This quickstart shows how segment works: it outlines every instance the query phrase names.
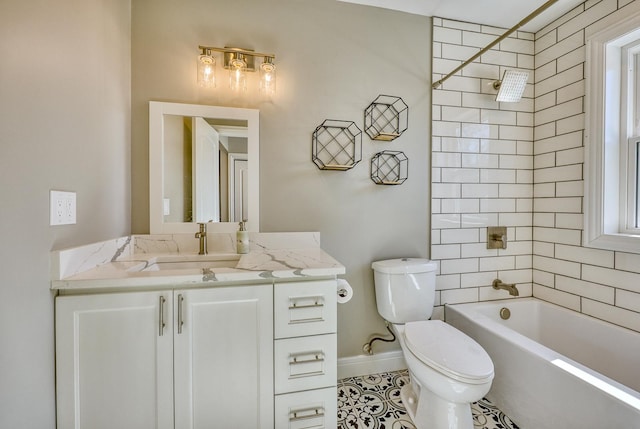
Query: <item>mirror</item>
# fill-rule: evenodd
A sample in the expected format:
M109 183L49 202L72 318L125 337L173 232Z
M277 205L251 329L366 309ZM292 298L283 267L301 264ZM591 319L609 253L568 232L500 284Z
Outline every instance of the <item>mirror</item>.
M176 233L189 233L197 231L197 222L209 222L209 232L229 232L237 230L237 222L247 218L248 231L257 231L259 226L259 111L254 109L158 102L151 101L149 108L150 214L150 230L151 234Z

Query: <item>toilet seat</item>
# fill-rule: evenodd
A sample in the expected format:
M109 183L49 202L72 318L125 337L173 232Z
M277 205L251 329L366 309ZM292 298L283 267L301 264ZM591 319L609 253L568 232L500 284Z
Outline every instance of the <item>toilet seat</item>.
M439 320L411 322L405 324L404 335L407 347L420 361L448 377L463 382L471 384L482 384L491 380L494 375L494 369L492 361L484 349L474 340L452 326Z

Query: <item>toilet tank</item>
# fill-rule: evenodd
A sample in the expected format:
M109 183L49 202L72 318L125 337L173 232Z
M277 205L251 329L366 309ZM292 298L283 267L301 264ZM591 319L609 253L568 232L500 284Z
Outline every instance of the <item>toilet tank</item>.
M386 320L392 323L406 323L411 321L428 320L432 315L435 297L435 277L438 263L426 259L414 258L402 258L372 262L378 313Z

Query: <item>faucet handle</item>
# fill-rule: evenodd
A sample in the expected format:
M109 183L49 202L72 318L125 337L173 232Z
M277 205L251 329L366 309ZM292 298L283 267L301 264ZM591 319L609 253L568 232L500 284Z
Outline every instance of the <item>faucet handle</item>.
M502 235L498 238L495 239L498 240L502 242L502 249L506 249L507 247L507 235L506 234Z
M507 249L507 228L502 226L503 227L487 227L487 249Z
M498 247L494 246L493 248L499 248L506 249L507 247L507 235L505 234L491 234L490 239L490 241L497 242L501 243L499 244L496 243Z

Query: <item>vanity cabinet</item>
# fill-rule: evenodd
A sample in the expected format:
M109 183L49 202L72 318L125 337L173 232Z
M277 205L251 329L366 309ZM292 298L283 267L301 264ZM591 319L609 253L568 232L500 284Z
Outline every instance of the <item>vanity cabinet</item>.
M336 283L334 279L325 281L299 282L276 284L274 291L274 337L275 415L275 429L316 429L323 428L332 429L337 427L337 304Z
M272 428L274 415L273 382L273 284L248 286L67 296L56 297L56 359L58 429L147 428L167 429L230 428Z

